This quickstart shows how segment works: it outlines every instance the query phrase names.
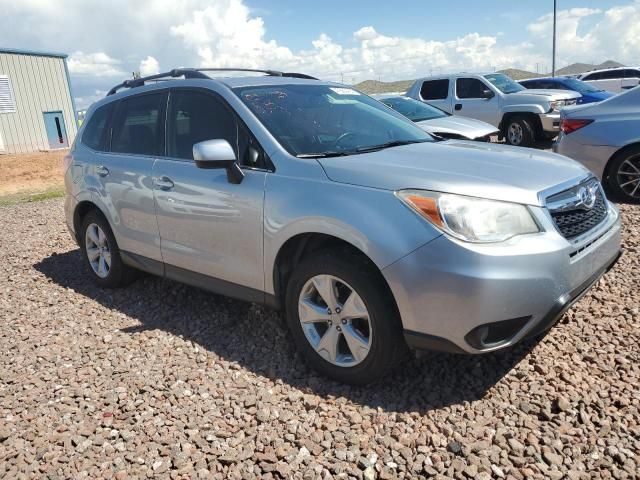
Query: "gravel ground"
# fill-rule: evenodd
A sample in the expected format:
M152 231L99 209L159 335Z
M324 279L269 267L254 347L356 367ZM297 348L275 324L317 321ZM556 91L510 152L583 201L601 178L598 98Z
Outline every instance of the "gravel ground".
M351 388L316 377L297 357L277 314L263 308L222 298L172 282L146 276L125 290L107 291L94 287L64 226L61 200L0 207L3 228L0 232L0 314L2 319L0 373L0 477L89 478L371 478L418 478L435 476L461 478L631 478L640 476L640 329L640 257L639 253L640 207L622 206L624 225L624 258L542 341L526 343L504 352L478 357L432 354L408 362L394 377L369 388Z

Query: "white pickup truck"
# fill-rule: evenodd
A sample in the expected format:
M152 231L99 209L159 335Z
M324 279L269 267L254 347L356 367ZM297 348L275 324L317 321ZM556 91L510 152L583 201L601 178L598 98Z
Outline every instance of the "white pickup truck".
M558 134L560 125L560 109L569 105L575 105L581 94L565 90L548 90L526 89L506 75L498 73L478 74L461 73L459 74L427 77L417 80L407 92L407 96L427 103L453 114L478 119L496 126L500 132L500 137L506 139L507 143L518 146L531 146L537 139L552 138Z

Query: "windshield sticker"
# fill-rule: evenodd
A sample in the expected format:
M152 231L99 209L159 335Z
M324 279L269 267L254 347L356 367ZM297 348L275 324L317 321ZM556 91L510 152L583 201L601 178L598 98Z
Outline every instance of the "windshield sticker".
M349 88L335 87L330 87L330 90L339 95L360 95L360 93L354 90Z

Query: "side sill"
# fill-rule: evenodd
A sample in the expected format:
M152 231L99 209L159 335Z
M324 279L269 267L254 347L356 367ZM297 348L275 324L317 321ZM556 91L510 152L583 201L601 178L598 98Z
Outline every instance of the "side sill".
M123 263L129 266L148 273L158 276L164 276L164 263L156 260L136 254L124 251L120 251L120 255Z

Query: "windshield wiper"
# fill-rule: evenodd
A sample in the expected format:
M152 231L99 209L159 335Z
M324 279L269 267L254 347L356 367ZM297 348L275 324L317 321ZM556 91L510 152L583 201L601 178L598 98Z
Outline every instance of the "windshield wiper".
M312 153L305 153L296 155L297 158L326 158L346 156L352 155L355 152L350 152L346 151L342 152L334 151L326 151L328 152Z
M393 147L407 145L417 143L424 143L432 140L426 139L420 140L400 140L392 141L382 144L365 147L361 147L355 150L360 153L367 152L380 150Z

